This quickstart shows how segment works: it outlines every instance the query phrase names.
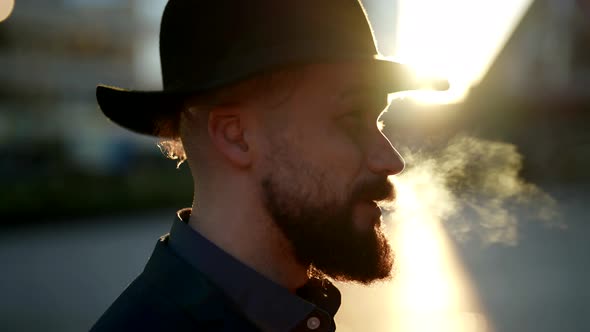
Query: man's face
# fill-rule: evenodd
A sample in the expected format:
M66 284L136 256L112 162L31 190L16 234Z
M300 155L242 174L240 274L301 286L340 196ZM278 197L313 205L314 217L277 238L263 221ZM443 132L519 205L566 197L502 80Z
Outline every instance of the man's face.
M389 244L382 231L380 210L375 202L394 199L393 186L387 180L387 176L401 172L404 162L377 127L377 118L385 107L387 97L385 91L375 84L374 72L357 64L339 64L335 65L315 65L308 68L294 86L289 97L274 110L271 118L282 123L270 125L268 144L260 177L263 198L269 213L291 244L299 264L311 265L317 270L338 280L368 282L389 277L394 259Z

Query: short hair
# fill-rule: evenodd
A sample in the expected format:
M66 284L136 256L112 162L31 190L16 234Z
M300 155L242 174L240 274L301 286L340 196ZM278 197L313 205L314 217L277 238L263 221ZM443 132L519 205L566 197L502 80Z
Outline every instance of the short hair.
M181 97L178 104L171 106L180 108L174 115L160 120L157 125L158 135L161 139L157 144L163 154L168 158L177 161L177 169L187 158L181 136L181 122L192 112L199 112L204 123L208 117L209 111L217 106L238 103L245 100L263 98L273 109L288 100L304 70L304 65L294 65L276 70L268 71L230 85L205 92Z

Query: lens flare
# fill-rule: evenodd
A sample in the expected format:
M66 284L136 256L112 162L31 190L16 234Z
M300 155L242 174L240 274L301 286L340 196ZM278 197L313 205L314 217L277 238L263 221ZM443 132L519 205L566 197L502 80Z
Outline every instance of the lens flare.
M427 0L398 0L398 7L396 41L394 56L413 67L419 75L443 77L448 78L451 84L451 90L444 92L411 94L416 100L426 103L455 103L465 98L471 86L476 85L484 75L532 3L532 0L496 1L470 0L451 0L447 1Z

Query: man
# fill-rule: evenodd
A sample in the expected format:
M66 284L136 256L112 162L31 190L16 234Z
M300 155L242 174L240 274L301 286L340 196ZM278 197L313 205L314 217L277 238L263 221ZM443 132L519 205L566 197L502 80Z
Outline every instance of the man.
M102 110L111 120L133 131L164 138L162 145L172 157L187 160L194 179L195 196L192 208L179 211L170 233L162 237L144 270L91 329L99 331L335 331L334 316L340 304L340 294L327 278L365 283L389 277L394 258L381 228L379 202L393 199L393 188L386 178L402 171L405 163L378 128L377 119L386 105L387 93L416 87L404 76L404 67L396 63L377 59L373 37L362 8L356 0L241 1L235 0L200 1L192 0L169 0L163 15L160 34L160 50L164 90L157 92L128 91L99 85L96 95Z

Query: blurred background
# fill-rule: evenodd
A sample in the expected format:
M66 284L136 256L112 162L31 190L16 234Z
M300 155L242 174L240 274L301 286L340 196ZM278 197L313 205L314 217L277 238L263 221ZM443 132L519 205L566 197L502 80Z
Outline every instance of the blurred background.
M379 305L374 301L358 301L367 313L344 302L340 329L358 331L354 316L379 315L370 331L586 331L590 325L590 225L588 204L590 191L590 0L446 1L422 0L364 0L364 4L373 25L380 52L412 65L418 75L447 77L451 83L450 91L396 95L383 119L387 135L409 161L405 174L399 178L400 208L390 216L400 260L398 288L374 288L370 296L398 298ZM0 0L0 266L0 331L86 331L142 268L159 236L167 232L175 211L192 203L192 182L188 169L164 158L152 138L131 134L104 119L96 104L94 90L97 83L147 90L161 88L157 37L164 0ZM364 297L358 289L345 289L355 299ZM425 294L417 291L434 285L439 280L439 288ZM403 224L431 226L410 229ZM406 318L405 325L391 325ZM400 299L400 288L408 298Z

